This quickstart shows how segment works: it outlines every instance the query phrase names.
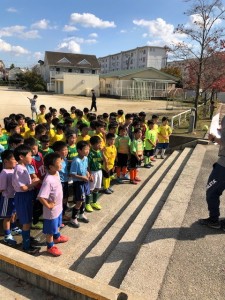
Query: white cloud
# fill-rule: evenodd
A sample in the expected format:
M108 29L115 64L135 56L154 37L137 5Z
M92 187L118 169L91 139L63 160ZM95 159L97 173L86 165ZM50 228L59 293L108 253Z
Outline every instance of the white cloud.
M44 19L37 21L38 22L32 24L31 27L31 28L42 29L49 29L49 21L45 19Z
M8 43L1 39L0 40L0 51L5 52L11 53L17 56L25 54L28 54L29 52L28 50L20 46L15 46Z
M0 37L6 37L15 36L19 38L26 39L31 39L40 38L39 34L37 30L25 31L26 27L25 26L15 25L16 26L6 27L0 28Z
M70 32L79 30L74 26L68 25L65 25L63 29L63 31Z
M59 50L67 52L76 53L80 53L81 51L80 45L76 42L73 40L69 40L71 41L66 41L61 43L57 46L57 50Z
M143 36L145 38L150 38L150 40L146 43L149 45L161 46L168 45L168 46L174 43L177 43L181 41L184 36L180 34L174 33L174 25L167 23L166 22L166 21L161 18L158 18L154 20L146 20L142 19L138 20L133 20L133 23L138 26L146 28L148 31L148 33L144 33Z
M98 36L98 34L96 33L92 33L88 35L90 36L89 37L97 38Z
M15 8L11 7L9 8L7 8L6 11L12 13L16 13L19 11Z
M34 53L33 56L36 60L39 60L44 57L44 54L41 52L38 51Z
M115 23L112 21L113 22L108 21L104 21L92 14L88 13L78 14L80 13L72 13L70 17L72 23L77 24L79 24L84 27L100 28L101 29L108 28L112 28L116 27Z
M127 30L123 29L119 31L121 32L119 33L127 33Z

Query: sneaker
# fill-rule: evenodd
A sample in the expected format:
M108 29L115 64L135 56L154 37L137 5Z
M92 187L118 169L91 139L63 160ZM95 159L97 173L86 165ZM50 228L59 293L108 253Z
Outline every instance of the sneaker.
M88 212L93 212L93 209L91 204L86 204L85 206L85 210Z
M73 227L78 228L80 227L80 225L77 219L71 219L70 222L71 225L73 225Z
M144 168L148 168L148 169L152 167L148 164L146 164L145 163Z
M110 187L111 188L108 188L113 194L114 190Z
M134 180L130 180L130 184L132 184L137 185L138 183L138 182Z
M39 236L39 238L35 238L31 236L30 237L30 242L32 246L35 246L39 244L41 240Z
M201 219L198 220L198 223L202 225L205 225L211 228L218 229L222 228L221 227L221 223L217 220L216 221L211 219L210 216L209 218Z
M61 235L60 234L59 238L55 239L53 239L54 243L56 244L60 243L64 243L68 241L69 239L69 237Z
M156 161L155 157L151 157L150 160L154 162Z
M22 234L22 230L18 227L14 227L16 228L11 229L11 234L14 235L18 235Z
M11 246L15 246L17 243L15 239L13 238L12 234L7 235L9 236L5 236L4 241L5 243Z
M109 189L105 189L104 192L106 194L112 194L112 193Z
M79 216L79 221L83 222L84 223L89 223L89 219L86 217L87 216L83 214Z
M91 203L91 205L94 209L99 210L101 210L102 207L101 206L98 202L94 203Z
M31 228L34 229L43 229L43 223L41 222L37 222L39 223L33 224L32 223Z
M123 176L122 179L123 180L129 180L130 179L129 174L127 174Z
M62 223L60 226L60 229L64 228L65 226L66 225Z
M142 180L138 177L136 177L135 176L134 181L139 182Z
M47 252L53 255L54 256L58 256L62 255L62 252L55 246L50 247L52 248L47 248Z
M164 159L166 157L162 155L161 158L162 159Z
M38 251L39 253L40 247L39 248L37 247L30 246L28 249L24 249L22 250L28 254L34 255L34 253L35 255Z
M117 183L122 184L123 182L122 178L117 178Z

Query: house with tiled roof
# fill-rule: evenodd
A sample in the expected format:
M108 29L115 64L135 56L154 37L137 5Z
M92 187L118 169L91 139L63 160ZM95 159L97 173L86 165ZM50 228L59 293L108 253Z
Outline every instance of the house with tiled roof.
M82 95L86 93L93 88L96 90L96 84L88 82L92 81L96 82L96 79L100 80L99 79L98 75L100 71L100 66L98 61L95 55L77 54L60 52L46 51L45 54L44 61L39 60L40 68L40 72L43 78L46 82L49 90L55 91L57 93ZM72 82L75 82L73 87Z

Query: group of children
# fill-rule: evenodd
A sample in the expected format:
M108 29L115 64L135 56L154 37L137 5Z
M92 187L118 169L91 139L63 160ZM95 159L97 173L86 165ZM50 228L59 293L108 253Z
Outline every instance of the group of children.
M98 199L100 189L106 194L114 193L111 187L111 179L115 178L119 184L127 182L136 185L141 180L138 176L138 169L144 160L144 168L150 168L160 152L161 158L165 157L165 152L169 144L169 137L172 132L166 117L162 117L162 123L158 125L158 116L153 115L151 120L146 121L146 115L143 111L138 114L126 114L121 110L115 112L99 115L89 112L88 108L80 110L72 106L69 113L61 107L58 116L56 109L50 107L47 113L45 105L39 105L40 113L38 114L35 108L37 98L35 94L34 99L30 99L32 115L36 113L36 120L27 118L22 114L12 114L4 120L5 129L0 127L0 146L2 170L0 174L0 218L3 218L4 241L11 245L17 245L13 235L22 233L22 240L23 250L32 254L40 250L32 244L33 240L30 234L31 223L37 224L41 215L43 218L43 233L46 234L47 251L56 257L63 254L55 244L67 242L69 238L60 234L60 228L64 226L63 221L69 221L72 226L78 228L81 222L88 223L89 221L85 213L101 209ZM72 217L70 218L66 213L70 190L70 185L73 193ZM15 226L17 218L22 226L22 230Z

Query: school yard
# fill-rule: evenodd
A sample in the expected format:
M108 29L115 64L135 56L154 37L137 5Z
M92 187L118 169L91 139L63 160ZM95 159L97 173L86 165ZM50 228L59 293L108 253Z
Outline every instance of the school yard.
M166 101L157 100L141 101L135 101L120 99L101 98L97 98L97 102L98 114L101 114L105 112L111 112L116 111L119 109L123 109L125 113L136 113L144 110L149 118L153 114L159 114L160 116L172 114L176 114L180 112L181 108L171 111L166 111ZM2 124L4 116L5 117L12 113L22 113L26 116L31 116L30 104L27 97L33 97L33 94L29 92L21 90L11 89L7 87L0 87L0 123ZM40 94L38 97L37 106L45 103L47 110L50 106L58 109L62 107L70 111L70 106L74 106L82 110L86 107L90 108L91 104L91 97L76 96L72 96L44 94Z

